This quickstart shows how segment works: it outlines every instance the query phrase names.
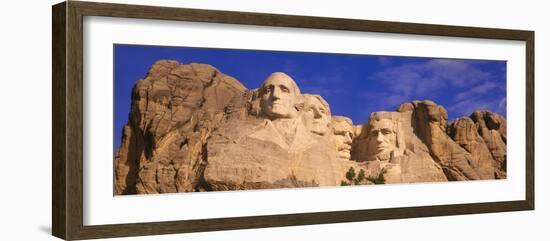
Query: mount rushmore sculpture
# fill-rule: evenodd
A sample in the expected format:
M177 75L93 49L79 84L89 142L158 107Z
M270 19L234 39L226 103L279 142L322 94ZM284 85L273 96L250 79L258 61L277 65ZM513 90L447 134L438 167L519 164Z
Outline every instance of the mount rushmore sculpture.
M127 123L124 127L121 144L115 156L115 195L253 189L331 186L390 183L436 182L506 178L506 120L500 115L486 111L476 111L469 117L460 118L449 125L445 108L427 100L404 103L394 112L381 111L372 113L367 123L354 125L351 119L343 116L332 116L329 103L319 95L304 93L289 75L279 72L273 73L256 89L249 90L237 80L206 64L181 64L176 61L161 60L153 65L145 78L136 82L132 91L131 109Z

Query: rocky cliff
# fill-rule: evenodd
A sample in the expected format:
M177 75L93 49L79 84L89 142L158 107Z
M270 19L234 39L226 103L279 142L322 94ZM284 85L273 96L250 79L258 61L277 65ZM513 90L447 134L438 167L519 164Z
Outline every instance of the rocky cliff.
M115 194L184 192L195 191L205 166L207 142L213 130L217 128L220 122L224 117L224 108L233 97L241 95L247 90L239 81L222 73L210 65L200 64L183 65L175 61L158 61L151 68L145 78L136 82L132 91L131 109L128 121L124 127L121 145L115 157Z
M506 178L506 120L500 115L486 111L477 111L448 124L446 108L428 100L404 103L394 112L383 111L372 113L367 123L355 126L348 117L330 115L330 105L320 96L301 92L294 80L284 73L273 73L256 89L248 90L237 80L206 64L181 64L175 61L162 60L153 65L144 79L137 81L132 91L132 102L127 124L123 128L122 142L115 157L115 194L139 194L271 188L306 187L393 183L436 182Z

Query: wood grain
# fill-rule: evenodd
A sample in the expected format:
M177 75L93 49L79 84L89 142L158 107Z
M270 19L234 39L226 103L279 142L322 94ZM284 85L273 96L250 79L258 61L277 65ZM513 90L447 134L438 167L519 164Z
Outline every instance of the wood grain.
M65 97L66 89L65 81L66 79L66 73L65 69L66 63L66 23L65 19L66 3L60 3L52 7L52 106L52 187L52 234L61 238L66 238L66 201L67 197L66 186L66 161L65 157L66 145L65 138L66 130L66 109L65 111L66 101Z

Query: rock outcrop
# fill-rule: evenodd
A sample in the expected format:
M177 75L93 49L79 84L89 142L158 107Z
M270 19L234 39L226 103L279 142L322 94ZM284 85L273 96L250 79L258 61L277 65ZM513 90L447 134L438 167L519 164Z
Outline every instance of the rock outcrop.
M427 100L425 101L416 101L412 102L413 109L412 112L412 125L416 134L428 148L432 157L442 167L443 171L449 180L477 180L482 179L470 164L472 159L468 152L467 152L450 138L446 133L447 119L447 112L442 106L438 105L431 101ZM408 109L409 107L399 109Z
M240 101L234 101L232 108L240 111L235 112L248 114L239 114L233 118L229 117L218 130L214 132L208 144L207 165L203 175L204 179L204 190L227 190L273 188L324 186L335 186L340 184L344 174L342 163L335 158L337 150L330 140L330 125L331 117L328 103L319 96L302 94L292 78L282 73L273 73L260 88L245 96L251 96L250 100Z
M432 182L447 181L448 179L444 173L442 165L435 160L431 155L429 147L416 135L414 127L414 109L404 109L404 106L410 104L414 107L410 102L401 106L399 112L375 112L371 114L368 123L362 125L360 135L354 139L352 150L352 159L357 161L368 170L368 176L374 176L383 175L386 183L399 183Z
M476 111L469 117L463 117L456 120L448 126L447 131L453 140L471 154L472 160L471 164L484 179L491 179L495 178L500 179L506 178L506 120L500 115L486 111Z
M446 109L429 100L404 103L394 112L381 111L372 113L367 123L356 125L346 116L331 116L330 105L322 96L302 93L293 79L284 73L272 73L259 88L248 90L237 80L206 64L181 64L175 61L162 60L153 65L144 79L137 81L132 91L132 104L127 124L123 128L122 142L115 157L115 195L276 188L309 187L393 183L436 182L506 178L506 120L501 116L488 111L476 111L469 117L462 117L449 124Z
M210 65L200 64L193 64L183 65L175 61L158 61L151 68L145 78L136 82L132 92L132 103L128 122L124 127L121 145L115 157L115 194L185 192L194 191L199 182L200 174L204 168L203 163L207 141L213 131L219 124L224 116L224 108L233 97L242 95L247 89L237 80L222 73Z

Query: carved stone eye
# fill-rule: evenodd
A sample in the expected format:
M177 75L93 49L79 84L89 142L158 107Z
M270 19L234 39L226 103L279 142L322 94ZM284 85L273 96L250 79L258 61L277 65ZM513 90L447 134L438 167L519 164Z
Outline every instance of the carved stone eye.
M268 86L263 88L263 92L264 94L268 94L272 92L273 86Z
M387 129L384 129L380 132L382 132L382 134L386 135L391 134L391 131Z
M287 93L291 92L290 91L289 89L284 86L282 86L280 87L282 92Z

